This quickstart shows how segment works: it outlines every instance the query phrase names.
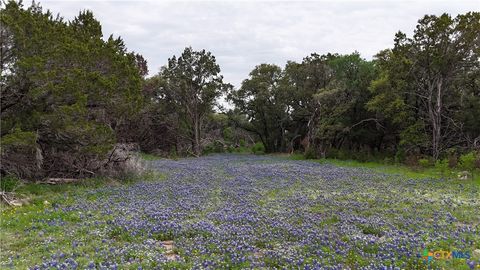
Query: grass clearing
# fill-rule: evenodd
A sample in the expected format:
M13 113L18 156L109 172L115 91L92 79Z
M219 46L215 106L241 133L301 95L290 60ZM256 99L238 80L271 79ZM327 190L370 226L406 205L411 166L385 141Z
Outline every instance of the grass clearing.
M68 207L72 206L80 197L93 202L100 199L103 195L92 191L99 189L105 189L131 186L139 182L162 181L166 176L156 172L151 171L138 176L130 176L117 180L109 178L87 178L74 183L52 185L35 183L20 183L14 188L14 192L29 199L27 204L20 207L11 207L1 204L0 215L0 248L1 252L0 269L6 268L17 269L27 269L34 265L41 265L47 255L53 258L52 251L57 249L61 254L73 252L95 253L95 246L101 245L102 241L92 241L89 235L92 231L105 231L108 218L98 211L67 211ZM131 236L127 234L118 234L124 238L115 239L116 244L130 240ZM86 219L92 220L92 226L82 227L78 225L84 223ZM10 262L17 258L15 265ZM20 258L28 253L29 257ZM76 264L83 264L80 259ZM84 261L85 266L91 262Z
M458 179L458 173L463 170L455 169L451 169L447 172L443 172L439 169L434 167L424 168L418 167L414 168L401 164L386 164L378 162L362 162L354 160L345 160L324 158L326 159L310 159L307 161L317 162L323 164L330 164L342 167L363 168L367 168L381 173L400 174L406 177L415 179L428 178L448 178L456 180ZM458 180L459 182L464 181L472 181L480 186L480 171L476 170L472 175L472 179L466 180ZM280 156L294 160L306 160L302 154L294 154L290 155L282 155Z
M415 177L408 177L401 173L385 174L385 170L364 170L358 163L340 167L336 162L324 167L318 163L273 156L243 155L210 155L196 159L192 158L173 160L162 159L150 161L151 168L164 174L153 173L143 177L120 182L109 179L88 179L79 183L53 186L33 184L18 187L17 191L32 197L31 204L22 207L2 209L1 231L2 253L0 269L26 269L37 265L41 269L76 268L167 269L188 269L200 265L218 269L229 269L302 266L307 267L333 266L355 269L397 266L403 269L415 269L423 264L416 256L426 245L429 249L468 250L480 249L480 215L479 188L471 181ZM447 262L436 262L431 266L449 269L465 269L465 260ZM171 242L169 253L163 242Z

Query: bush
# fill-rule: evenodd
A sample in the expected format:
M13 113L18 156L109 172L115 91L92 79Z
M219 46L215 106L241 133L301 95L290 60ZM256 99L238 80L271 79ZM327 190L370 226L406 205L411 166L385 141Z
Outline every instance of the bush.
M447 150L448 160L448 164L450 168L454 168L458 166L458 156L457 152L455 148L451 148Z
M384 164L394 164L394 159L390 157L385 157L383 160Z
M10 175L15 175L20 178L29 179L34 179L40 175L43 161L42 153L38 144L36 143L37 139L37 133L20 130L22 129L16 128L11 133L7 134L0 138L0 148L1 156L0 169Z
M1 138L1 169L3 173L11 174L26 180L37 180L47 177L76 178L91 177L103 172L106 162L112 163L108 154L113 152L116 141L122 142L116 132L117 124L129 121L143 105L142 85L143 79L138 67L137 57L126 49L121 39L102 39L99 23L90 11L83 11L71 22L50 15L34 3L31 8L23 8L23 5L9 1L1 11L2 22L8 30L7 36L12 48L9 60L5 63L13 72L2 72L2 104L13 104L1 110L2 133ZM28 83L24 83L18 89L18 82L24 81L24 76L28 77ZM121 166L108 164L109 168ZM35 37L25 33L26 29Z
M431 162L430 160L426 158L423 158L418 160L418 165L424 168L430 167L431 166Z
M244 139L240 139L239 142L240 147L245 147L246 145L246 143Z
M475 151L473 151L466 154L460 156L459 161L459 166L461 169L469 171L473 171L476 167L477 159L478 159L477 154Z
M219 141L214 141L206 146L203 151L204 154L217 153L223 153L225 152L224 145Z
M0 190L4 192L10 192L14 191L17 186L18 186L20 182L19 179L14 176L10 175L6 175L8 176L1 177L0 184Z
M326 152L326 158L341 159L339 160L353 159L347 154L346 154L344 150L335 148L329 148Z
M265 152L265 148L263 144L264 143L258 142L256 143L252 146L251 151L255 154L264 154Z
M437 160L435 164L435 170L436 168L440 172L442 176L445 176L446 174L449 170L449 159L444 159L442 160Z
M349 155L347 156L350 156L354 158L356 160L362 162L366 162L374 160L373 156L372 155L368 149L362 148L364 149L360 149L360 150ZM348 159L347 157L346 159Z
M420 158L416 155L407 155L403 163L410 167L418 167L419 165L419 160Z
M304 154L305 159L316 159L317 157L316 153L314 149L310 147L310 148L307 149Z
M223 133L222 136L223 134L223 139L227 141L232 141L234 137L234 131L232 127L226 127L228 128L224 128L222 132Z
M233 148L233 152L238 153L249 153L254 151L244 146L240 146L240 147Z
M402 148L401 148L396 152L395 157L395 163L404 163L406 160L406 153L404 149Z

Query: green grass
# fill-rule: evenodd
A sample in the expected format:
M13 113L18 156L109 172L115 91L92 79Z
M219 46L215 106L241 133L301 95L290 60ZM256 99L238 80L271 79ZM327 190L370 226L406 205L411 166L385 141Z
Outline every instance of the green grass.
M48 184L21 182L12 190L20 196L29 198L32 203L38 202L42 202L49 199L53 200L60 196L64 197L97 188L108 186L130 185L140 181L150 181L163 178L163 176L157 173L151 172L147 172L140 175L130 175L117 179L102 177L90 178L82 179L77 182L73 183L52 185Z
M36 183L20 182L13 190L17 197L28 199L28 203L21 207L10 207L0 203L0 212L2 215L2 219L0 222L2 229L5 221L5 216L14 213L23 213L24 216L39 211L43 211L44 209L57 202L64 204L68 204L69 202L73 202L74 197L79 196L92 196L87 194L87 192L97 188L113 186L127 185L131 185L140 181L151 181L162 180L165 176L155 172L147 172L140 175L132 175L120 179L116 179L101 177L82 179L75 183L59 184L55 185Z
M459 169L451 169L446 172L441 172L441 170L432 166L433 167L421 168L414 168L401 164L387 164L376 162L362 162L354 160L346 160L332 159L326 158L328 159L314 159L309 161L317 162L324 164L331 164L336 165L342 167L347 167L366 168L374 170L380 172L392 174L400 174L410 178L416 178L414 179L425 178L449 178L456 179L458 172L463 171ZM480 171L476 170L473 174L473 180L465 180L468 181L472 181L480 185ZM302 154L293 154L287 157L293 160L306 160Z
M73 204L77 198L83 197L89 200L96 200L98 195L89 191L98 188L131 185L141 181L162 181L166 176L157 172L148 172L140 175L131 175L122 179L96 178L83 179L75 183L53 185L33 183L21 183L13 189L18 197L29 198L28 204L18 207L10 207L0 203L0 251L0 267L7 265L10 257L14 257L18 254L24 255L29 254L29 259L23 258L16 262L15 266L19 269L27 269L34 264L40 264L43 257L51 254L53 250L62 250L66 252L72 251L72 244L75 240L86 244L76 248L77 251L95 254L94 248L102 243L92 242L89 231L79 230L76 224L82 220L82 215L91 215L92 220L100 221L99 225L92 225L90 229L106 230L105 222L108 217L96 212L83 213L72 211L54 210L55 205L69 206ZM116 246L121 248L123 243L132 241L131 236L121 231L109 231L108 237L113 240ZM50 226L45 222L61 222L60 226ZM25 231L33 227L42 234ZM23 232L20 238L19 232Z
M158 160L163 158L157 155L141 152L140 151L139 155L142 159L147 160Z

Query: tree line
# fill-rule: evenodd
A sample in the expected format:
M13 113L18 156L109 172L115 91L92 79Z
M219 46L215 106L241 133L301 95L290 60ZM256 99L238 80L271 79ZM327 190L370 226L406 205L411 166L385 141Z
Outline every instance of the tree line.
M427 157L433 161L449 158L452 162L462 154L471 153L478 157L480 136L480 12L471 12L453 17L447 14L427 15L420 19L411 37L399 32L395 35L392 48L381 51L371 60L364 60L357 51L348 55L312 53L300 62L288 61L284 67L271 64L258 64L237 89L225 81L214 55L206 50L197 51L188 46L179 56L172 56L158 74L148 77L147 62L139 53L129 51L120 37L104 37L101 26L90 11L82 11L70 22L34 4L27 8L11 0L1 10L1 175L11 174L27 179L57 176L83 177L121 170L123 160L116 153L120 145L129 145L144 152L166 155L199 155L210 152L241 151L253 146L254 152L300 152L311 158L329 157L365 160L379 158L394 161L411 163Z

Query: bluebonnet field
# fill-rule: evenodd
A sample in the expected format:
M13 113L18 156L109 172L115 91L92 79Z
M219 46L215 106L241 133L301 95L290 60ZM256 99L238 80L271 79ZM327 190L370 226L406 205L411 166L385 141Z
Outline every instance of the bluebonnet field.
M61 269L157 269L174 268L217 269L222 268L357 269L420 269L426 266L419 257L423 249L471 251L480 248L480 195L478 186L472 183L440 179L409 179L403 176L386 174L359 168L346 168L306 161L296 161L270 156L230 155L214 155L193 159L149 161L152 168L166 174L161 180L135 183L129 186L106 187L66 196L57 202L45 206L34 215L20 211L5 212L2 218L5 242L2 253L2 268ZM459 259L452 261L433 261L428 268L469 269L469 260ZM12 231L15 223L26 224L22 230Z

